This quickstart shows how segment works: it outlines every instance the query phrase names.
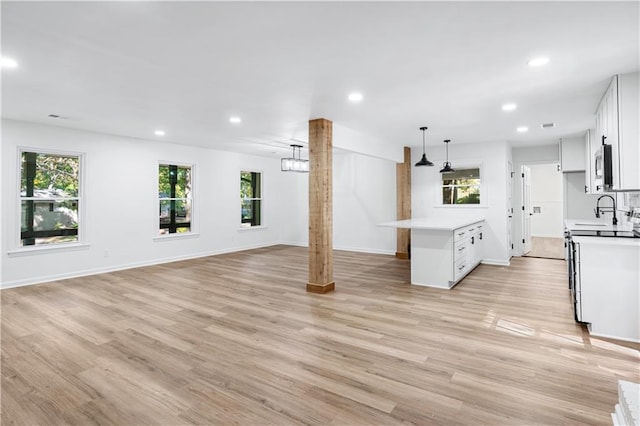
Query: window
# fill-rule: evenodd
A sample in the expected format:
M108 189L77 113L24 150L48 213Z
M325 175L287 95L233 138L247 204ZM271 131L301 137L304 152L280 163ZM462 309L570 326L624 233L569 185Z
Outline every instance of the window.
M191 232L192 208L192 168L189 166L184 166L161 164L159 166L159 231L160 235L179 233Z
M449 173L445 173L441 175L442 183L442 205L459 205L480 204L480 191L481 187L480 174L480 167L461 169L456 168L455 172Z
M80 185L80 156L31 152L22 151L21 157L20 201L21 207L21 221L20 246L26 246L78 242L79 223Z
M257 172L241 171L240 189L241 203L241 227L247 228L261 225L261 173Z

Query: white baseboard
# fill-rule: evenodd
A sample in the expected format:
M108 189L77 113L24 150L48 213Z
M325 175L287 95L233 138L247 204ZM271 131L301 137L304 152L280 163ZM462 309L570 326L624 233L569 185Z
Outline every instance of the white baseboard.
M510 266L510 259L508 260L488 259L483 259L481 262L482 264L498 266Z
M352 247L334 246L333 248L334 250L356 252L374 254L395 255L395 251L387 250L373 249ZM283 241L279 244L300 247L308 247L308 243L292 242Z
M0 290L44 283L67 279L75 278L136 268L193 259L260 248L268 247L276 245L287 245L303 247L308 247L307 243L293 242L265 243L205 252L173 257L156 259L146 261L88 269L66 273L36 277L4 282L0 283ZM334 250L340 250L376 254L394 255L395 251L346 247L334 247Z
M394 255L395 257L395 250L391 251L390 250L372 249L363 248L349 247L333 247L334 250L338 250L345 251L355 252L371 254L375 254Z
M174 257L157 259L139 262L83 270L60 274L44 276L4 282L0 284L0 290L44 283L66 279L74 278L112 272L141 267L174 262L224 254L278 245L280 243L266 243L212 251Z

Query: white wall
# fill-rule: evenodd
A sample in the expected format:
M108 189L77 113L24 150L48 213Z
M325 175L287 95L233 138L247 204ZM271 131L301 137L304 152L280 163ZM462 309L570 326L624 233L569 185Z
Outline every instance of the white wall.
M564 197L564 219L585 219L596 220L594 211L599 194L588 194L584 192L585 182L585 172L573 172L569 173L563 173ZM612 215L608 213L606 215Z
M512 229L513 233L514 250L513 255L522 255L523 251L522 236L522 188L521 165L542 164L559 161L559 147L557 142L557 143L537 146L517 147L512 148L512 158L514 169L513 194L513 225Z
M396 166L395 162L333 148L333 249L389 254L395 254L395 230L376 226L379 223L395 220L396 210L395 175ZM295 215L289 214L283 233L283 241L288 244L308 246L308 174L291 177L294 183L286 197L295 201Z
M395 220L396 214L396 162L389 161L349 152L334 150L333 161L333 195L334 233L333 241L335 249L394 254L396 241L394 229L376 226L380 223Z
M412 217L437 216L484 216L486 221L484 240L484 262L505 265L509 263L510 249L508 242L507 179L508 179L507 164L510 154L510 147L507 142L497 142L477 144L456 144L452 142L449 147L449 159L454 169L458 166L468 166L481 163L481 206L467 206L443 207L439 205L441 175L439 171L445 158L444 146L439 148L429 147L427 157L436 165L432 167L412 167ZM421 150L412 150L412 163L418 162L422 154Z
M531 218L531 235L539 237L563 237L564 224L563 223L563 187L562 172L558 171L558 163L549 163L545 164L534 164L529 166L531 171L531 203L533 214ZM540 213L536 213L535 207L540 209Z
M244 155L153 141L148 141L6 120L2 122L2 193L4 199L2 221L2 286L6 287L138 266L274 244L281 240L280 232L286 217L294 200L282 199L280 189L289 186L290 176L280 172L278 159ZM17 202L7 202L18 198L18 147L85 153L84 170L85 174L83 199L84 219L81 225L88 247L82 250L38 253L25 256L11 255L7 253L18 248L19 215ZM159 160L194 164L194 238L156 240L158 229L157 170ZM263 212L264 228L240 230L239 174L242 169L263 171Z
M306 246L308 242L308 174L280 172L280 159L254 156L167 143L134 139L3 119L2 128L1 166L3 209L0 225L2 254L1 287L9 287L115 270L282 243ZM18 187L18 147L84 153L84 219L81 225L87 246L80 249L24 255L14 253L18 247L19 228ZM395 220L395 162L338 150L334 151L334 249L395 254L395 233L393 229L377 227L377 223ZM159 161L194 164L194 236L190 238L157 239L158 231L157 169ZM240 229L239 174L241 170L263 171L263 228Z

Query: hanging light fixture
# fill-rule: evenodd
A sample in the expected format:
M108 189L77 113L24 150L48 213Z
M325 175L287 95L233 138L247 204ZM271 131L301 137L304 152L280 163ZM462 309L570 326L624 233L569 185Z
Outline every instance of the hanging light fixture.
M451 169L451 164L448 160L448 145L450 141L451 140L443 140L446 145L446 161L447 162L443 163L443 167L440 171L440 173L451 173L455 171L452 167Z
M281 158L281 171L287 171L309 173L309 161L300 158L300 150L302 147L302 145L293 144L289 146L291 146L293 150L292 157L288 158ZM297 151L297 158L296 155L296 149Z
M435 165L426 158L425 147L425 130L429 129L425 125L424 127L420 127L421 132L422 130L423 136L423 154L421 160L416 163L415 166L433 166Z

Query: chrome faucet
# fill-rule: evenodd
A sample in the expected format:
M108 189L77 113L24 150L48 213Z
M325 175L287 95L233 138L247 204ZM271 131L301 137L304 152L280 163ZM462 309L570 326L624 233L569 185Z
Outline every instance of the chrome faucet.
M600 218L600 213L605 212L611 211L613 214L613 222L612 220L613 225L617 225L618 221L616 215L616 203L615 198L610 195L603 195L598 198L595 210L595 214L596 218ZM613 205L611 208L603 208L599 207L600 200L605 197L609 197L612 201Z

